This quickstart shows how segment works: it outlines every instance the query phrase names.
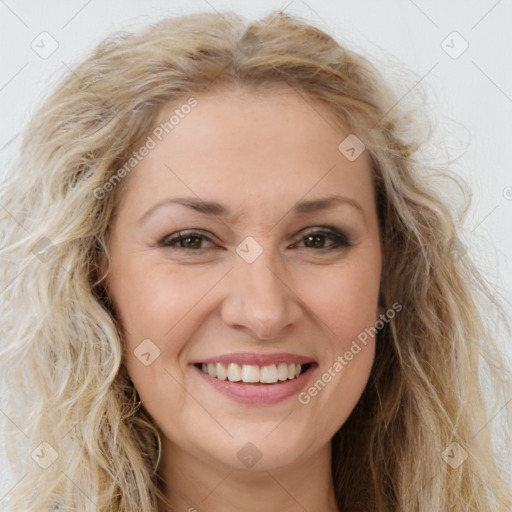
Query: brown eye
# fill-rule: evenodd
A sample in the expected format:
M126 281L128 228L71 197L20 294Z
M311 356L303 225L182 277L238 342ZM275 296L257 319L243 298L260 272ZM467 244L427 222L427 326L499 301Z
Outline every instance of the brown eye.
M190 232L180 231L175 235L167 236L157 244L160 246L170 248L168 247L181 248L187 250L198 251L206 248L200 247L202 240L209 240L208 238L200 233L196 232Z
M351 244L346 235L334 229L331 228L326 230L318 230L309 232L304 235L302 239L305 243L306 248L314 248L324 250L333 250L340 247L350 247ZM329 239L334 242L329 246L325 246L325 239Z

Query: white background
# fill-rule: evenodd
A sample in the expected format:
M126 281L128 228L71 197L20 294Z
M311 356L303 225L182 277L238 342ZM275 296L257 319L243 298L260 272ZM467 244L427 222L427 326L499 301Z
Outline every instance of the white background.
M341 1L327 0L247 1L195 0L191 1L79 0L24 1L0 0L0 149L0 172L16 149L14 144L6 145L28 120L41 98L73 65L106 36L118 30L130 30L163 17L198 11L221 12L228 9L251 18L258 18L277 8L303 17L368 58L383 72L397 75L392 67L405 65L416 77L412 83L419 82L428 90L430 110L437 121L437 138L445 144L450 157L456 159L449 168L466 178L474 194L472 207L466 221L466 231L463 242L504 305L508 314L512 313L512 169L510 153L512 142L512 2L505 0L455 0L448 2L441 0ZM469 43L468 49L457 58L450 57L440 44L455 30ZM58 42L58 49L47 58L41 58L30 45L42 45L40 33L47 31ZM0 510L2 498L15 483L9 476L7 464L0 459ZM463 43L452 36L444 43L453 46L452 52L457 52ZM503 351L512 359L512 342L502 339ZM404 95L408 89L398 82L397 86ZM48 39L45 48L50 48Z

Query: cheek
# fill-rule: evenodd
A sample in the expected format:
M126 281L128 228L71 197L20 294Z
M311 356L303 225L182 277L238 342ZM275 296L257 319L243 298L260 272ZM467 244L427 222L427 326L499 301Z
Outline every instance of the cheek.
M329 401L344 404L342 408L333 407L329 410L328 415L348 413L354 407L367 382L374 359L375 347L375 326L377 318L380 272L377 264L364 264L364 260L354 260L332 271L322 279L317 279L315 287L308 286L309 305L318 319L318 323L324 334L325 347L317 378L321 380L309 394L311 398L320 394L324 395L317 403Z
M128 340L131 344L136 338L153 336L160 339L170 333L183 318L189 318L188 314L211 287L212 276L198 271L194 272L164 264L147 265L134 259L133 261L125 261L112 272L110 289L112 293L116 310L126 331Z
M374 325L377 319L378 299L380 274L378 266L371 264L364 264L364 260L359 262L354 260L335 268L335 266L322 276L315 278L315 285L304 282L303 296L307 297L317 316L323 321L327 331L331 332L336 339L336 343L342 348L350 340L356 338L359 333L367 327Z
M187 273L180 269L174 270L163 265L145 266L139 262L138 264L126 262L111 275L111 288L116 298L115 305L121 324L123 344L123 361L146 409L155 418L159 418L164 405L174 411L181 410L185 401L179 383L184 379L177 362L186 342L200 325L192 313L194 307L206 293L209 280L196 287L190 286L192 279L192 273Z
M315 426L319 434L332 436L345 422L358 402L370 376L375 354L375 325L377 317L379 275L370 269L355 265L331 274L330 279L317 283L325 286L315 288L315 293L310 295L310 304L319 321L317 322L323 333L323 348L318 370L315 377L298 397L299 402L315 420Z
M173 267L167 263L145 265L144 261L127 259L114 269L111 275L110 289L115 299L115 308L121 324L124 363L141 397L150 402L155 401L158 394L154 390L161 390L165 393L175 390L168 396L180 396L179 389L173 388L177 381L183 381L182 371L178 362L186 355L187 343L202 326L207 302L205 298L225 272L206 268L202 270L195 267Z

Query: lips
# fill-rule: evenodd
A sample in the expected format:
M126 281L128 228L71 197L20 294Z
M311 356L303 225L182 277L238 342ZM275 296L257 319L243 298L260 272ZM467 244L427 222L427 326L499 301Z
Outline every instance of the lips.
M296 354L284 353L267 354L245 353L235 353L211 357L191 362L197 369L201 377L215 389L221 393L239 402L257 404L269 404L281 401L291 396L300 390L309 379L313 369L318 366L315 360L309 357Z

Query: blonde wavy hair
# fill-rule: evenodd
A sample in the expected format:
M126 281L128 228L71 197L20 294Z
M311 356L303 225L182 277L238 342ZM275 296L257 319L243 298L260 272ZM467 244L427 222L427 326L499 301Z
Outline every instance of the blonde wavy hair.
M375 360L368 384L353 413L332 439L332 474L339 508L343 511L487 512L512 510L512 492L493 442L502 401L512 396L494 328L499 325L511 332L503 309L468 254L462 253L458 235L471 199L464 182L450 171L432 165L419 155L426 141L410 112L405 111L387 82L369 61L305 21L278 11L251 23L233 13L190 15L163 20L134 33L121 33L106 39L67 75L44 101L24 132L19 156L2 184L0 194L2 275L1 368L7 400L2 409L11 441L6 448L18 482L5 498L16 511L155 511L164 500L159 472L162 434L144 408L123 365L120 331L99 275L98 255L108 253L108 229L123 186L100 198L95 193L128 161L138 141L150 133L164 107L208 90L212 85L243 87L265 93L287 84L306 98L326 102L349 133L357 134L371 157L384 255L380 299L384 306L397 302L404 308L378 332ZM441 180L456 183L464 198L464 211L456 216L435 188ZM468 456L457 468L445 462L446 448ZM45 469L33 461L43 454L54 462ZM510 414L505 408L504 432L510 437Z

